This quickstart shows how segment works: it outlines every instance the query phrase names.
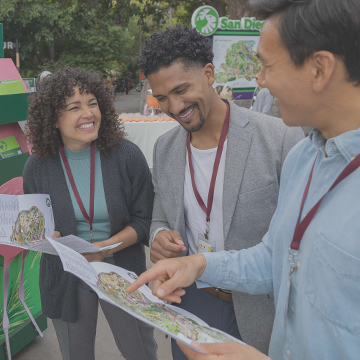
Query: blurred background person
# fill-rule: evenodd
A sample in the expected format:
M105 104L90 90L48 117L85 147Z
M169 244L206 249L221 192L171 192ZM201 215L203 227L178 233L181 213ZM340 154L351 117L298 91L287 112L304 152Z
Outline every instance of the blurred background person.
M265 114L270 115L271 115L271 111L274 98L270 93L269 89L260 87L258 81L258 79L260 72L255 75L255 78L258 85L254 92L250 109L251 110Z

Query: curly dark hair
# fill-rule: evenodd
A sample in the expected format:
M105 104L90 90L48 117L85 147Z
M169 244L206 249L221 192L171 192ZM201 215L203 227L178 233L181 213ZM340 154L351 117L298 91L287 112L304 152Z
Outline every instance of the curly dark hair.
M203 36L195 29L191 29L186 26L177 25L175 28L167 28L166 31L152 34L151 38L145 42L145 46L142 50L142 55L139 60L139 68L143 70L146 77L162 68L170 66L174 61L178 59L183 62L185 67L190 67L194 65L199 65L204 66L209 63L212 63L214 55L210 44L207 38Z
M124 137L124 131L123 124L118 120L118 116L115 111L113 98L108 88L104 85L104 81L101 75L94 72L73 68L63 68L50 75L46 76L41 82L37 92L30 96L30 103L28 109L28 116L26 128L27 140L31 143L33 152L37 157L42 158L48 157L57 154L61 140L60 130L56 128L56 123L61 113L65 108L66 99L74 95L74 87L79 87L80 94L87 93L91 93L96 97L101 114L101 123L96 143L99 150L109 157L111 147L117 144L120 139Z

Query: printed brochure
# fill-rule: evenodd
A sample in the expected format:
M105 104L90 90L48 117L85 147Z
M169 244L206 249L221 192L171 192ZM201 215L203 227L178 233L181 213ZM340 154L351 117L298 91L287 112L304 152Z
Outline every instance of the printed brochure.
M49 243L48 239L53 237L54 231L54 221L50 197L51 196L43 194L21 195L10 195L0 194L0 243L33 251L37 251L50 254L57 255L55 248ZM80 253L94 253L105 249L100 249L94 245L74 235L70 235L54 240L71 248ZM118 246L120 244L116 244L106 248Z
M175 339L180 341L198 351L198 349L191 346L191 341L196 341L202 343L214 343L231 341L242 342L227 334L216 329L210 327L203 321L192 314L186 311L171 305L166 304L153 295L150 289L144 285L132 294L127 294L125 290L138 276L134 273L113 265L102 262L93 262L89 263L83 256L69 248L49 238L49 240L56 250L63 264L64 270L73 274L83 281L95 291L101 299L120 308L131 315L144 322L162 331Z

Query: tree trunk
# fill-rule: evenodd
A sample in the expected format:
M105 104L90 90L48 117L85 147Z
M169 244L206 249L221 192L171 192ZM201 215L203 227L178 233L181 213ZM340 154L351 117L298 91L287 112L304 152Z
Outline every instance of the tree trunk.
M209 5L215 8L217 11L220 17L222 17L226 15L226 5L224 1L222 0L209 0L205 1L206 5Z
M243 17L250 17L254 16L254 12L251 9L249 4L249 0L221 0L227 5L229 14L229 19L239 19Z
M54 46L53 44L49 46L49 49L50 61L54 62L55 60L55 53Z

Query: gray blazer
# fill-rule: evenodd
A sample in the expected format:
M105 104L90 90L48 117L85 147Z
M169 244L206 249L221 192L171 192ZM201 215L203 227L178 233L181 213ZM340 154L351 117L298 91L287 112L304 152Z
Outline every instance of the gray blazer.
M281 169L285 158L291 148L305 136L301 128L289 128L279 119L241 108L230 102L230 115L223 195L223 203L224 249L229 250L238 250L251 247L259 243L268 229L272 217L277 205ZM179 125L160 137L154 146L153 179L155 194L152 223L150 230L150 240L157 229L163 227L179 231L187 248L188 244L185 230L184 207L184 181L185 173L187 132ZM274 317L274 301L271 295L250 295L242 293L233 293L235 310L240 333L245 342L267 354Z

